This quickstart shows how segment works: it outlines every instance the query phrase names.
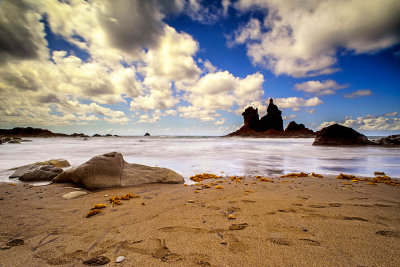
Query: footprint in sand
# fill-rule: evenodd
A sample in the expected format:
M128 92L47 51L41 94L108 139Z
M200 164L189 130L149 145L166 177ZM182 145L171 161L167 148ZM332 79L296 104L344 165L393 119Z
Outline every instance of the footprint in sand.
M284 238L280 237L272 237L267 240L275 244L283 246L290 246L293 244L290 241Z
M353 217L345 216L341 219L346 220L354 221L352 220L358 221L362 221L366 222L369 220L359 217Z
M320 205L309 205L309 207L314 208L326 208L326 206Z
M255 203L257 202L253 200L249 200L245 199L246 200L241 200L242 202L247 203Z
M313 240L305 238L302 238L298 240L303 244L313 246L319 246L321 245L320 242Z
M400 238L400 231L379 231L375 233L378 235L379 235L387 237L391 237Z

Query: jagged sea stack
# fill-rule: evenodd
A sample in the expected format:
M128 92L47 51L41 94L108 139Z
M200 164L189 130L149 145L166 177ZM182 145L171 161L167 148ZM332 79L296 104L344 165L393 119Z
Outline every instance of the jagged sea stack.
M263 117L260 120L259 126L257 130L258 131L264 131L272 129L278 131L283 131L283 126L282 113L278 108L273 102L273 100L271 97L267 110L267 114Z

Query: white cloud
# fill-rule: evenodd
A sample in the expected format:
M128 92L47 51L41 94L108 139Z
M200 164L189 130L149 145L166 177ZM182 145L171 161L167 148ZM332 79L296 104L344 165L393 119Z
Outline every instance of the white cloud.
M221 119L215 122L214 125L223 125L225 122L226 121L225 118L221 118Z
M144 114L139 117L139 119L138 123L154 123L159 121L160 119L160 118L159 114L155 113L151 114L153 115L151 116L147 113Z
M295 87L296 90L301 91L312 94L321 95L330 95L335 94L337 90L342 89L348 87L348 85L340 85L336 82L332 80L327 80L323 82L317 81L309 81L301 83L296 84Z
M385 114L379 116L371 115L361 116L354 119L352 117L348 117L342 121L336 122L345 126L353 128L359 131L366 130L364 131L375 130L385 130L396 131L400 130L400 118L397 112L393 112ZM320 125L320 129L321 128L337 123L334 121L329 122L324 122Z
M193 106L181 106L177 109L180 113L180 117L187 118L192 118L199 119L202 121L214 121L216 117L217 117L221 116L214 110L208 110Z
M308 113L313 114L317 111L313 108L309 109L304 110Z
M283 121L284 120L288 120L291 119L296 118L296 115L294 114L287 116L282 116Z
M371 90L367 89L363 90L358 90L349 94L345 94L344 97L348 98L352 98L364 96L368 96L372 95L372 94Z
M274 103L280 108L292 108L293 111L298 111L302 107L310 107L317 106L323 104L323 102L320 98L316 97L306 99L298 97L289 97L287 98L276 98L274 99Z
M400 40L400 35L398 34L400 6L396 0L379 1L373 0L366 0L361 2L357 0L343 0L331 1L319 0L311 1L249 0L241 0L235 3L235 7L242 12L256 9L265 11L266 15L264 21L256 22L254 18L252 19L236 33L236 43L246 43L248 54L254 64L264 65L276 74L287 74L295 77L312 76L331 73L339 70L335 66L337 62L336 55L339 49L344 48L347 52L362 53L372 53L397 44Z

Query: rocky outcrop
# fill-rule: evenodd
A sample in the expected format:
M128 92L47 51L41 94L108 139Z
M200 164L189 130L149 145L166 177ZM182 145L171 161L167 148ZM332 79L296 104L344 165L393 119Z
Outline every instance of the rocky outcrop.
M400 145L400 134L398 135L390 135L390 136L379 139L377 142L378 145L391 146L395 146Z
M246 108L242 114L244 119L244 125L240 129L235 132L229 134L225 137L241 136L242 137L264 137L277 138L281 137L292 138L305 138L314 137L315 133L311 130L306 128L303 124L298 124L292 121L288 126L284 132L283 127L282 112L278 108L273 102L273 99L271 99L267 109L267 113L263 118L259 119L258 109L251 107Z
M67 170L62 173L53 179L53 182L59 183L66 182L72 182L82 186L90 190L104 188L127 186L152 183L183 183L184 181L183 177L177 173L169 169L156 167L152 167L136 164L130 164L124 161L122 154L117 152L112 152L106 154L94 157L82 165Z
M268 130L283 131L283 126L282 113L278 108L273 102L273 100L271 97L267 110L267 114L263 117L260 120L257 131L266 131Z
M47 165L29 164L31 165L26 165L18 168L11 176L10 174L10 178L17 178L22 181L36 182L39 181L49 181L51 180L58 175L63 172L63 168L55 167L51 165Z
M370 145L375 144L368 140L366 136L354 130L354 129L337 124L335 124L324 128L317 132L317 135L312 145L340 146L345 145Z
M145 133L144 137L145 136L150 136L150 134L149 133Z
M0 129L0 136L6 136L11 137L9 136L16 137L49 137L64 136L68 136L65 134L54 133L48 130L39 128L25 127L27 128L19 127L15 127L17 128L9 129Z
M284 132L287 137L295 138L296 137L306 138L311 137L315 137L315 132L305 127L304 124L298 124L294 121L291 121L288 125Z
M8 178L17 178L22 181L29 181L33 182L40 181L50 181L64 170L60 167L66 167L70 166L69 161L62 159L54 159L45 161L41 162L38 162L11 169L16 171Z

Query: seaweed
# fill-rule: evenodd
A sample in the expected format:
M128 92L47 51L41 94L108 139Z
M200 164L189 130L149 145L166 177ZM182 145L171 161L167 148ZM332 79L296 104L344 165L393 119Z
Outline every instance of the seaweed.
M86 218L88 218L95 215L102 213L103 212L99 209L92 209L87 213Z
M108 207L104 204L96 204L92 207L94 208L91 208L91 210L98 209L102 209Z
M204 173L202 174L197 174L193 176L190 177L190 180L197 182L200 182L206 179L218 179L223 177L214 174Z
M302 172L298 173L291 173L284 175L281 176L281 178L297 178L304 177L308 177L310 176L306 173Z

